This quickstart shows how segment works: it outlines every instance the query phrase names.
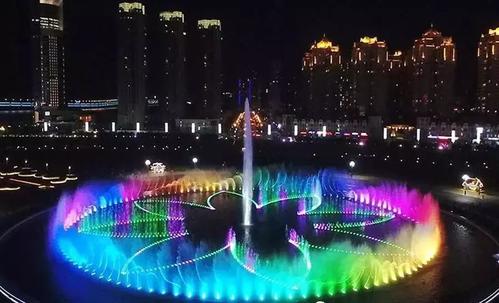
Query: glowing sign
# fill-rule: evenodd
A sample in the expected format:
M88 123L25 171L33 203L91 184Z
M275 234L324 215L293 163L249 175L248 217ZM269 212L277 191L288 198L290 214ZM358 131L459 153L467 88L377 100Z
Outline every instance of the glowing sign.
M463 178L463 181L462 186L464 190L469 190L473 191L480 192L484 189L484 185L482 181L478 178L474 177L471 177L467 175L463 175L462 180Z

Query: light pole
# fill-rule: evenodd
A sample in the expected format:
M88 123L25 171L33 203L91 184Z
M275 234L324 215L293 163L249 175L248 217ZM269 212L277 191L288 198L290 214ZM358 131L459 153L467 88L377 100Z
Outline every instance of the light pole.
M350 174L352 178L353 176L353 170L355 167L356 166L356 162L352 160L352 161L349 162Z
M467 182L470 178L471 177L467 174L463 174L461 178L463 180L462 187L463 191L463 195L466 195L467 193L467 184L466 184Z
M193 165L194 163L194 167L196 167L198 162L199 162L199 159L197 157L193 157L192 160Z

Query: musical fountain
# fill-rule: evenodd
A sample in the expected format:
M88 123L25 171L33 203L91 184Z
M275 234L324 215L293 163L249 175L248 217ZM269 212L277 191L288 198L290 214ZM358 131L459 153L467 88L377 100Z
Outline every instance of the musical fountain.
M453 220L442 218L437 201L429 194L423 194L404 185L389 183L369 184L352 179L349 175L330 169L315 171L271 167L253 168L253 155L249 102L246 100L243 170L242 174L229 170L190 170L163 176L138 176L118 182L88 184L62 196L50 220L47 264L57 272L52 293L39 295L53 298L63 292L67 301L91 301L95 292L102 298L110 295L109 301L124 300L122 293L131 298L130 302L162 298L183 301L313 301L330 298L347 302L367 301L386 302L386 298L408 301L407 296L413 295L423 301L435 297L433 288L426 293L419 289L429 281L436 285L446 269L435 264L447 264L449 250L442 247L455 246L454 241L447 243L444 228L454 231ZM88 290L74 293L77 285ZM100 281L87 286L85 280Z

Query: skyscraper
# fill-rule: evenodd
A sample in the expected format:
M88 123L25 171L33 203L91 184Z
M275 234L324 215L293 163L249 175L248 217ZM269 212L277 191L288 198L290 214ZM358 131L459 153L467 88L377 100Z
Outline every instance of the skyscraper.
M65 66L63 36L63 0L39 0L35 9L35 14L32 19L33 57L33 96L36 108L50 108L48 109L63 108L65 105Z
M441 33L436 30L432 27L423 34L421 38L416 39L412 51L412 60L411 60L413 91L413 106L415 111L424 114L431 114L445 117L451 114L454 101L454 93L456 50L451 37L443 37Z
M221 43L222 39L221 28L221 24L220 20L210 19L198 20L199 48L200 53L199 55L201 72L200 87L200 92L198 95L198 104L196 105L197 115L201 118L209 118L213 119L220 118L221 114L222 100L222 78L221 55Z
M135 123L143 123L145 119L146 95L145 91L147 62L146 59L146 40L145 17L145 6L137 2L125 2L119 4L118 35L118 125L123 128L134 129Z
M276 116L282 112L282 105L281 101L282 95L282 87L281 80L282 82L281 64L275 60L271 65L271 68L268 92L268 102L267 107L268 111L271 116Z
M179 118L184 118L186 101L185 65L186 61L185 48L185 40L186 34L184 30L184 16L182 12L178 11L167 11L160 14L160 42L161 70L161 78L160 95L161 117L163 122L174 117Z
M377 37L363 37L360 41L354 43L352 54L353 91L355 102L361 116L369 115L370 116L386 116L387 95L388 89L387 66L388 53L385 41L378 41Z
M305 78L306 96L306 102L305 106L308 118L331 118L332 113L338 113L340 108L340 88L341 56L339 46L335 45L325 37L318 42L313 44L310 49L305 55L303 59L303 69Z
M387 113L391 120L394 121L407 120L410 106L408 90L408 72L406 59L401 51L396 51L388 54L388 79L389 83L388 92Z
M477 53L478 59L478 102L482 111L489 113L499 113L499 26L498 28L489 30L488 33L482 35L479 44Z

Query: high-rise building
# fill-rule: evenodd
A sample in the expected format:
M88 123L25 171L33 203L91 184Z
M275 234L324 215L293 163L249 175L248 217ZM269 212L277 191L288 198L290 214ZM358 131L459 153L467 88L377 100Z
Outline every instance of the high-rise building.
M352 67L352 63L347 61L342 63L339 81L340 108L342 109L343 118L347 118L355 116L357 112L355 105L354 98L353 84Z
M406 59L401 51L397 51L388 54L388 62L387 67L389 87L388 86L388 91L387 114L391 121L404 121L408 118L410 105L408 101L410 97L408 93L408 72Z
M282 73L281 64L275 61L271 65L270 79L268 85L268 101L267 108L270 115L273 116L279 115L282 111L282 83L281 85L282 77Z
M499 26L498 28L489 30L488 33L482 35L479 43L477 55L478 57L478 102L480 107L483 112L492 113L499 113Z
M221 55L221 47L222 37L221 24L220 20L212 19L198 20L199 47L200 71L200 92L198 95L198 102L196 106L197 115L202 118L209 118L213 119L220 118L222 105L222 78Z
M118 35L118 125L123 128L134 129L135 123L143 123L145 119L146 95L145 91L146 79L146 69L147 65L146 56L146 45L145 6L137 2L125 2L119 4Z
M431 114L445 117L451 114L454 104L454 89L455 75L456 49L451 37L443 37L441 33L432 27L423 34L421 38L416 39L412 51L412 57L410 61L412 72L413 96L412 98L414 110L419 113L426 114Z
M303 70L305 78L306 98L305 109L309 118L331 118L332 113L338 113L340 108L340 84L341 60L340 48L324 37L323 39L312 45L309 51L305 53L303 60Z
M186 68L185 66L186 62L185 45L186 33L184 29L184 16L182 12L178 11L168 11L160 13L160 54L161 58L160 62L161 66L160 73L160 94L161 119L164 121L174 118L181 118L185 116L186 98Z
M65 64L63 38L64 29L63 22L63 0L37 0L37 4L35 9L35 13L32 19L33 41L33 96L36 108L63 108L65 105Z
M362 37L359 42L355 42L353 46L352 57L353 93L355 102L361 116L386 116L386 111L388 86L387 67L388 52L386 42L377 40L377 37Z

